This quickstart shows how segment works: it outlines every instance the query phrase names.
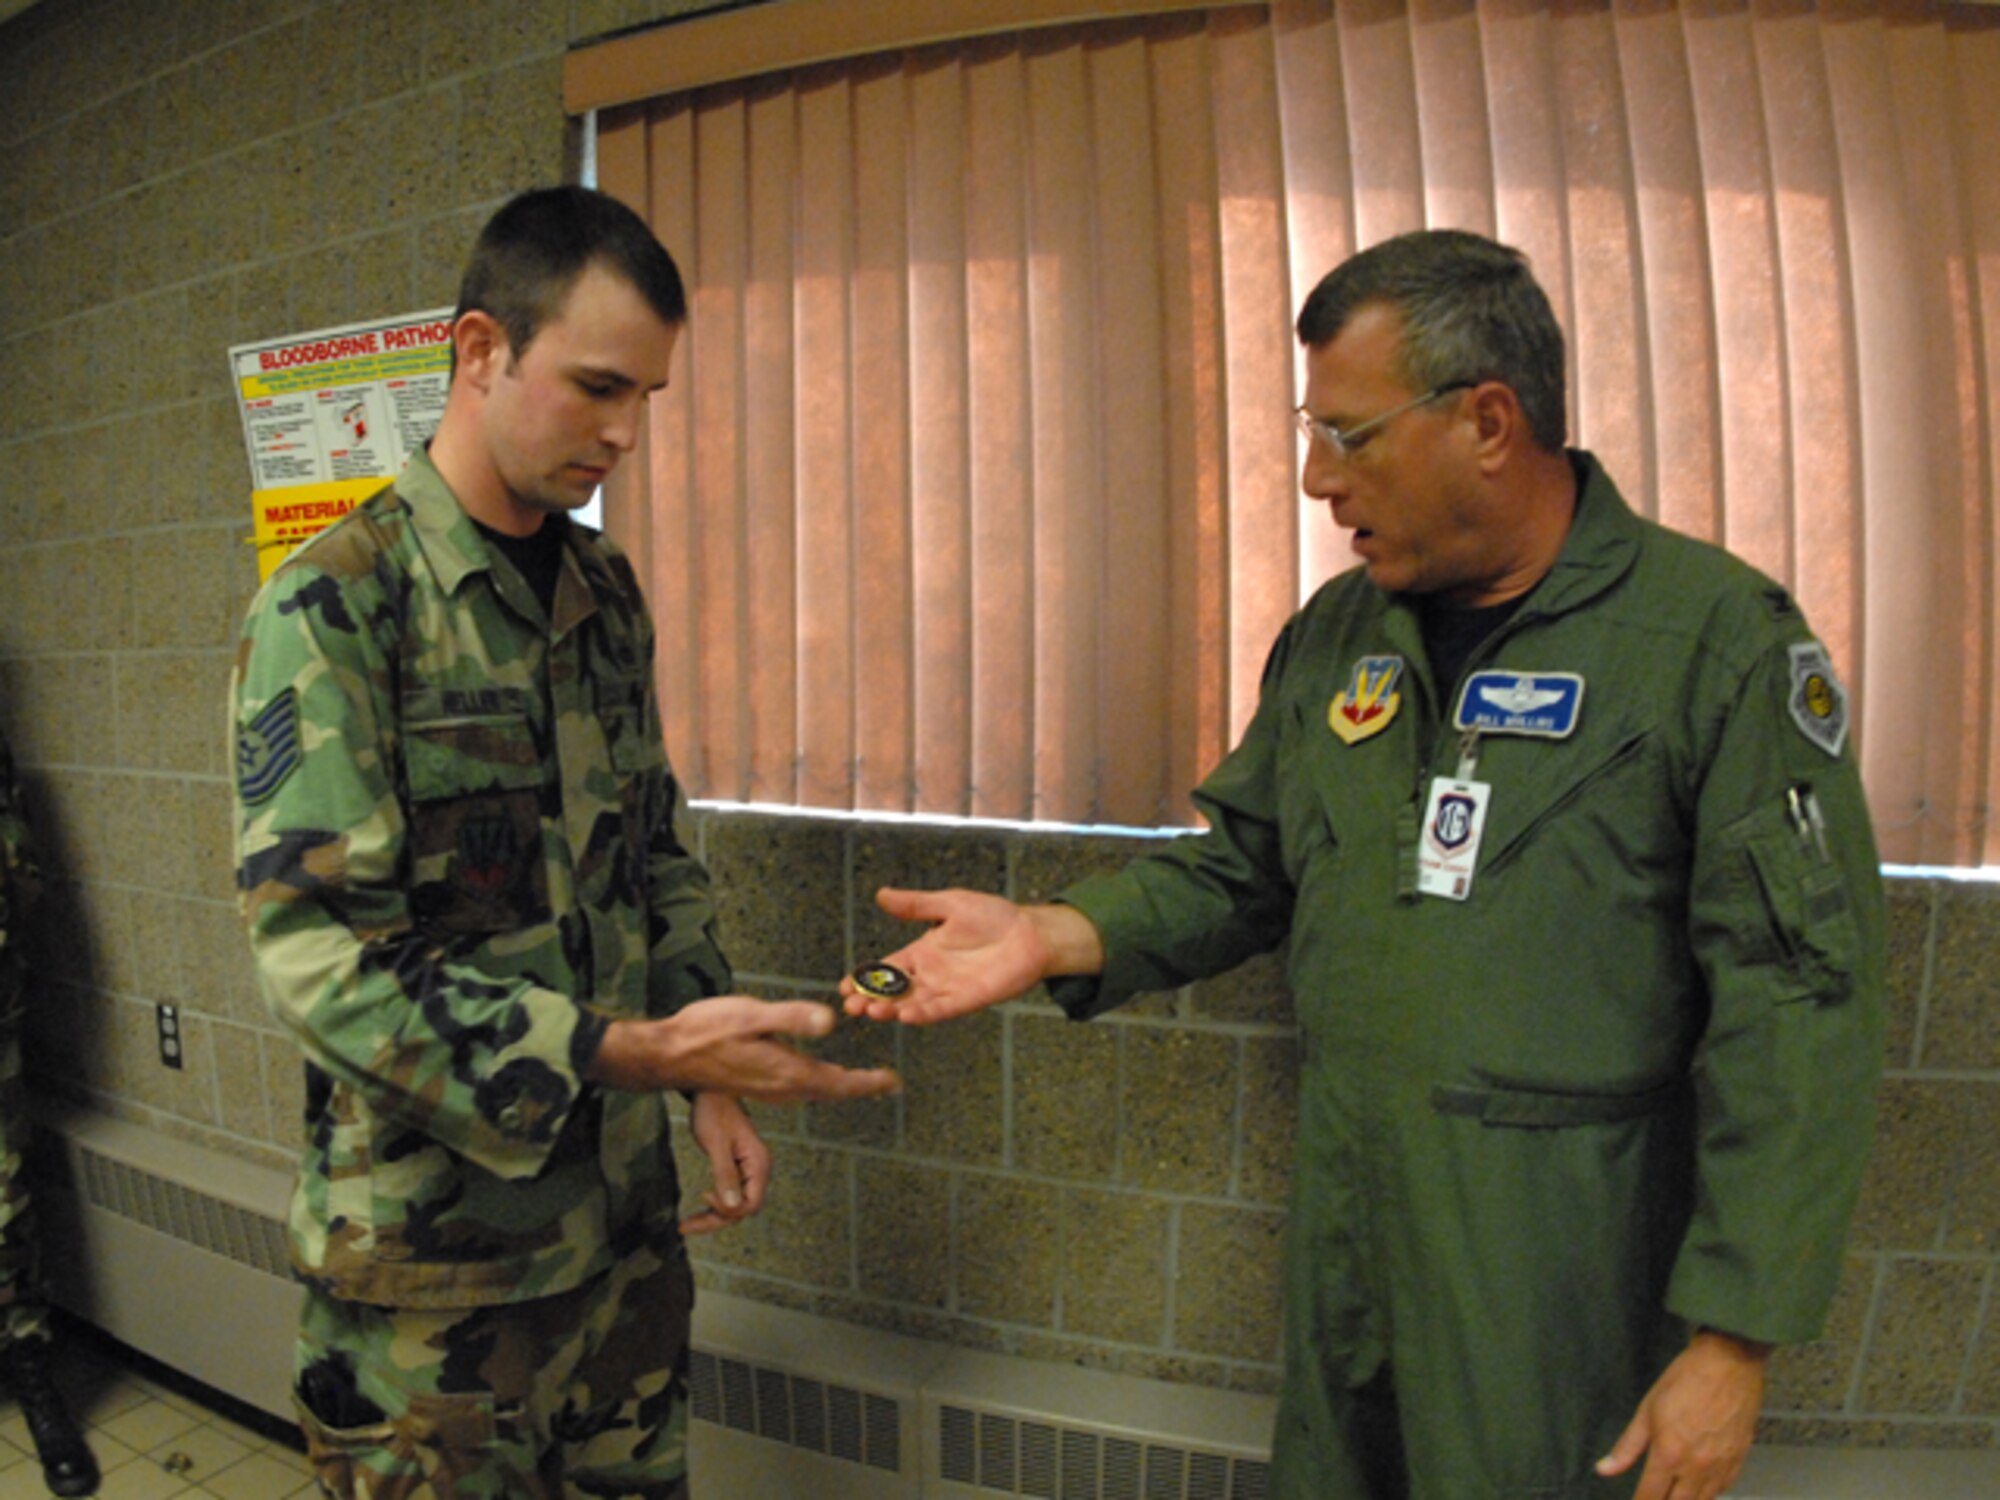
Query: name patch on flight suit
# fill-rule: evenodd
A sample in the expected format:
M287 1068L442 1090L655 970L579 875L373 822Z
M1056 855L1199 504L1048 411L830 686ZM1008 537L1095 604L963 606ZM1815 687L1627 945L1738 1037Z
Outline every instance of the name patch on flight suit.
M1348 687L1334 697L1329 707L1328 724L1343 743L1351 745L1378 733L1393 720L1400 706L1400 694L1396 689L1404 669L1404 659L1398 655L1366 656L1357 662Z
M1474 672L1464 683L1453 724L1460 730L1489 734L1510 734L1559 739L1568 737L1577 725L1585 683L1580 675L1572 673L1524 673L1502 670Z

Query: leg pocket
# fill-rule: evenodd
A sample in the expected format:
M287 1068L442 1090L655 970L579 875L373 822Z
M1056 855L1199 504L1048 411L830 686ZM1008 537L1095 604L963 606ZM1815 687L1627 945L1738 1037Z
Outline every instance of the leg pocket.
M402 1414L355 1426L334 1426L316 1413L302 1392L294 1391L294 1401L316 1478L324 1493L346 1500L485 1500L503 1497L547 1497L550 1492L537 1467L537 1454L520 1406L502 1405L486 1394L441 1396L412 1394Z

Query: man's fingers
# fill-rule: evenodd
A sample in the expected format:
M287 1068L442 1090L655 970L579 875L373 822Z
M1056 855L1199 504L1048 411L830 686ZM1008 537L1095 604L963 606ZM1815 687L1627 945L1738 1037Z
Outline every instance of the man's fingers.
M757 1154L743 1161L741 1177L742 1190L741 1211L746 1217L760 1211L769 1179L770 1159L768 1151L760 1150Z
M913 890L890 887L879 888L876 897L877 904L887 914L902 921L942 922L950 915L955 892L951 890Z
M876 1022L905 1021L912 1019L912 1007L921 1012L925 1007L923 1002L881 1000L858 995L847 1002L846 1008L849 1015L868 1019Z
M774 1096L774 1103L813 1100L835 1101L872 1097L898 1092L903 1088L900 1076L892 1069L846 1069L825 1063L809 1063L802 1075L781 1096Z
M1596 1472L1605 1477L1614 1477L1626 1473L1647 1449L1649 1438L1649 1429L1643 1409L1628 1425L1608 1454L1596 1463Z
M930 1025L958 1018L982 1007L977 1003L968 1003L948 995L933 995L916 1001L902 1002L877 1019L894 1019L909 1025Z
M837 1016L832 1007L815 1001L801 1001L757 1002L755 1011L747 1011L743 1018L745 1031L755 1034L779 1034L809 1038L823 1038L833 1030Z
M731 1152L725 1149L714 1153L710 1159L714 1187L709 1197L716 1207L726 1210L736 1210L743 1203L743 1184L739 1166Z

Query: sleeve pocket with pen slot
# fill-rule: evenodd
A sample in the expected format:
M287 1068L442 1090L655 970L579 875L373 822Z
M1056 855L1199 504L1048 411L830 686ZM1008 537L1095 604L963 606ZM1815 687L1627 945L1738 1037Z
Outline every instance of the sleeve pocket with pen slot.
M1845 994L1857 959L1858 937L1845 871L1827 847L1817 803L1809 786L1789 787L1784 797L1743 818L1725 837L1738 842L1756 898L1748 919L1758 926L1756 947L1784 979L1775 998L1780 1001L1833 1000Z

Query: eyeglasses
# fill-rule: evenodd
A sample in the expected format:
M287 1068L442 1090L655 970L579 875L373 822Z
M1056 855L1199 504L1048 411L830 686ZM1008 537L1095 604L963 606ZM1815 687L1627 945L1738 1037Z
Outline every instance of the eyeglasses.
M1311 415L1302 404L1293 411L1299 431L1309 441L1317 439L1326 443L1338 458L1349 459L1370 436L1396 417L1447 394L1474 387L1478 382L1470 380L1457 380L1440 385L1406 403L1343 431Z

